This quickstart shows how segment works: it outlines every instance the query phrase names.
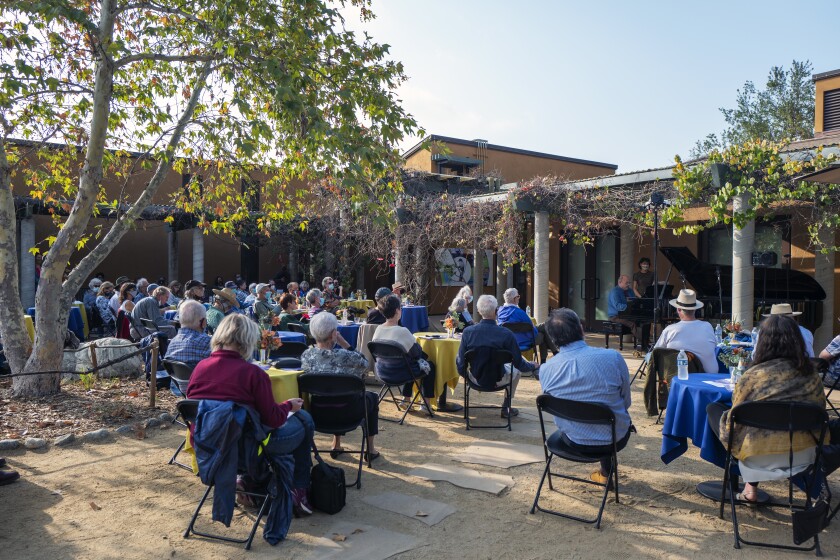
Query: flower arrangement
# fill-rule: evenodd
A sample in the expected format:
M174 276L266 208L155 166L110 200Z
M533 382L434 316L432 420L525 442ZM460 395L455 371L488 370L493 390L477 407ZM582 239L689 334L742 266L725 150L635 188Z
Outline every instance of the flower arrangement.
M743 362L747 368L752 359L752 352L750 349L742 347L728 347L720 351L719 357L726 365L737 366Z
M742 332L742 325L738 320L732 320L723 325L723 332L728 333L736 334Z
M277 350L282 346L282 342L279 337L275 337L274 331L267 329L262 329L261 331L260 348L268 351Z
M457 322L451 315L444 320L444 325L445 327L448 331L455 330L457 326Z
M279 326L280 322L280 318L273 312L268 312L260 321L260 326L263 331L267 330L271 332L271 327Z

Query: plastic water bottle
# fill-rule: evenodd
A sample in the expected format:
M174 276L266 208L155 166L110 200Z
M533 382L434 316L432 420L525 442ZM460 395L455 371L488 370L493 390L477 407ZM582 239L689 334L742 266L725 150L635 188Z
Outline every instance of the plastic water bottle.
M755 345L758 337L759 331L757 327L753 327L750 334L751 336L751 342L754 347Z
M688 367L688 360L687 355L684 350L680 350L680 351L677 357L677 365L678 379L682 380L686 380L689 378Z
M526 306L526 313L529 318L530 316L531 318L532 314L530 306Z
M722 329L720 324L718 322L718 324L715 328L715 333L716 341L719 345L722 341Z

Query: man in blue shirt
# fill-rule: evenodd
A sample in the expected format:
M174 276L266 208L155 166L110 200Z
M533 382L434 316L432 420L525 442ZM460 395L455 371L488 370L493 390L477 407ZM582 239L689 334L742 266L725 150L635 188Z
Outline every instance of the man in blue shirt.
M517 289L511 288L505 291L503 295L505 302L497 311L497 322L500 326L506 323L521 323L529 325L534 325L530 317L519 306L519 302L520 296ZM514 334L520 349L525 350L535 346L538 333L536 327L533 327L532 333L524 332Z
M625 311L628 305L628 297L632 298L633 293L630 287L630 279L627 275L623 274L617 279L617 284L610 292L608 298L608 317L611 322L618 323L630 328L636 338L638 343L645 344L642 340L643 335L638 324L625 318L618 317L619 313Z
M617 451L623 449L629 440L631 425L629 410L631 399L628 368L622 356L615 350L590 347L583 340L584 334L580 319L573 310L562 308L552 312L546 324L547 331L558 348L558 353L540 368L540 381L543 392L559 398L605 405L615 414L616 422ZM558 428L550 437L570 446L594 453L605 453L611 451L612 437L609 426L576 423L555 417L554 421ZM610 465L609 459L601 460L601 469L591 474L592 481L606 483Z
M200 361L210 356L211 352L210 342L212 338L203 332L206 326L206 310L202 304L194 300L185 300L181 305L179 312L181 327L178 332L169 343L165 359L182 362L194 366Z
M476 307L482 319L479 323L466 328L463 332L456 363L459 374L464 377L468 374L465 356L468 351L474 349L485 349L474 353L470 366L471 374L487 371L492 349L500 349L509 351L513 357L514 368L512 383L509 372L497 379L473 378L474 382L481 386L494 387L505 385L511 381L511 400L516 389L521 371L533 371L538 369L537 364L523 360L516 339L511 331L496 324L498 302L495 297L488 295L482 295L478 300ZM512 407L510 402L506 401L501 412L502 417L515 416L519 413L518 409Z

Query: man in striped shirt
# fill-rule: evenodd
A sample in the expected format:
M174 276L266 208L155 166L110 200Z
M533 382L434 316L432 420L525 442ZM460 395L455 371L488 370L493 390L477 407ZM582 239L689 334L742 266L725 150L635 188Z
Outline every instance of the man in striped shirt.
M584 334L580 319L573 310L562 308L552 312L546 324L546 330L558 348L558 353L540 367L540 381L543 392L558 398L605 405L615 414L616 422L617 451L623 449L629 440L631 421L628 411L631 403L628 368L622 356L615 350L590 347L583 340ZM572 447L593 453L608 453L613 445L610 426L577 423L555 417L554 421L558 428L548 439L555 438ZM601 461L600 470L591 473L592 480L604 484L610 467L609 458Z

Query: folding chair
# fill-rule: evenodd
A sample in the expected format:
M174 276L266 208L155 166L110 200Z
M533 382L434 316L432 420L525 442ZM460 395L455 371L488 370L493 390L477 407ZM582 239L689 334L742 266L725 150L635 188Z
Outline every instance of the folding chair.
M187 528L183 535L185 539L192 534L215 540L238 544L244 544L246 550L250 550L255 534L262 518L269 510L272 499L271 494L246 491L237 489L237 494L243 494L261 500L258 512L247 537L239 539L198 530L195 526L201 510L215 486L212 482L207 487L194 512ZM187 400L179 401L178 406L179 411L188 424L194 423L198 413L199 400ZM266 453L260 456L271 476L275 476L274 468ZM241 445L246 431L255 429L248 420L239 443ZM243 455L240 448L240 463Z
M840 410L831 402L830 397L835 390L840 386L840 376L835 377L829 373L830 369L830 364L827 360L820 358L811 358L810 361L815 370L821 377L823 386L828 389L826 397L827 406L840 418Z
M289 331L302 334L306 337L306 345L312 345L315 343L314 338L311 337L308 331L304 325L296 323L289 323L288 326Z
M272 350L269 354L269 358L273 360L284 357L300 358L303 353L307 350L308 346L304 343L293 341L286 341L278 349Z
M537 396L537 404L546 458L546 466L542 475L530 513L534 514L536 510L585 523L594 524L598 530L612 482L615 495L615 502L619 504L617 444L614 413L604 405L557 398L547 394ZM540 507L539 500L546 477L548 477L549 488L553 491L552 476L604 487L604 491L596 519L588 519ZM610 452L602 454L590 454L566 444L559 438L546 437L545 421L543 411L559 418L578 423L609 426L611 431L612 447ZM610 458L610 469L604 484L591 480L551 471L551 463L555 457L578 463L594 463L606 458Z
M296 358L287 356L284 356L272 362L272 367L279 369L302 369L302 363L300 358Z
M309 405L307 409L313 418L315 431L333 435L343 435L361 426L362 430L362 442L359 451L345 449L344 453L359 454L359 462L357 476L353 482L345 485L347 487L355 485L357 489L361 488L362 465L366 450L368 434L367 427L368 417L366 403L366 388L363 380L357 376L313 373L307 373L298 377L299 395L309 394ZM370 456L368 458L368 468L371 468Z
M795 475L805 481L805 505L793 504L793 477L788 476L788 503L770 503L765 505L790 508L792 513L794 509L805 510L811 506L812 484L822 482L822 478L816 474L821 473L822 447L828 427L828 416L825 409L812 403L767 401L743 403L730 410L728 418L729 428L729 436L726 445L726 458L719 516L723 519L726 490L730 485L730 472L733 460L732 447L736 424L770 431L787 432L791 440L790 459L792 468L793 453L792 449L793 433L798 431L819 432L819 438L815 440L816 450L814 462L802 473ZM735 540L734 548L739 549L741 543L749 545L787 550L807 551L815 550L817 556L821 556L818 534L814 536L812 546L808 547L774 544L765 542L749 541L741 537L737 518L735 492L728 492Z
M664 348L653 348L648 366L650 368L649 375L647 375L643 393L648 415L658 415L656 425L662 422L662 414L667 406L670 385L672 380L677 374L677 356L680 350ZM702 372L702 364L692 352L686 352L688 356L688 373L695 373Z
M393 387L401 387L410 382L416 391L411 401L407 406L401 418L398 423L402 425L408 413L420 397L422 390L420 382L427 374L421 371L418 375L413 372L411 361L407 353L396 342L386 341L370 341L368 345L368 349L374 360L374 371L376 371L375 364L378 360L397 361L403 361L405 376L392 378L388 376L377 375L383 386L379 394L379 403L383 401L386 394L390 394L391 399L399 411L403 411L393 392ZM434 417L433 411L429 410L430 418ZM382 418L389 421L390 419Z
M467 373L464 377L465 384L464 415L467 430L474 428L506 428L511 432L511 414L508 415L506 424L498 425L478 425L470 423L470 409L493 409L503 411L505 402L510 409L512 398L513 368L513 355L506 350L489 347L478 347L468 351L465 355L465 359L467 366ZM473 390L480 392L493 392L504 391L503 405L490 405L470 406L470 392ZM475 356L481 353L491 353L484 371L474 370L472 362ZM496 385L506 373L510 373L508 383L501 385ZM477 382L479 380L488 380L484 384ZM506 364L510 368L505 372Z
M147 331L147 334L151 334L158 331L159 329L158 325L153 321L149 319L143 318L139 318L139 321L142 326Z
M523 349L520 343L519 347L522 352L532 351L534 354L534 360L539 362L539 352L537 351L536 336L534 333L534 326L532 323L512 322L506 322L501 325L516 334L528 334L530 338L530 342L528 343L527 347Z
M180 392L185 396L191 375L195 366L190 365L183 362L167 359L163 359L162 363L171 379L176 385Z
M183 399L176 404L177 413L173 423L175 423L179 418L183 419L183 424L189 431L191 426L195 421L198 411L198 400L188 399ZM169 461L169 465L173 464L191 472L193 466L182 463L176 461L176 458L186 445L186 437Z

